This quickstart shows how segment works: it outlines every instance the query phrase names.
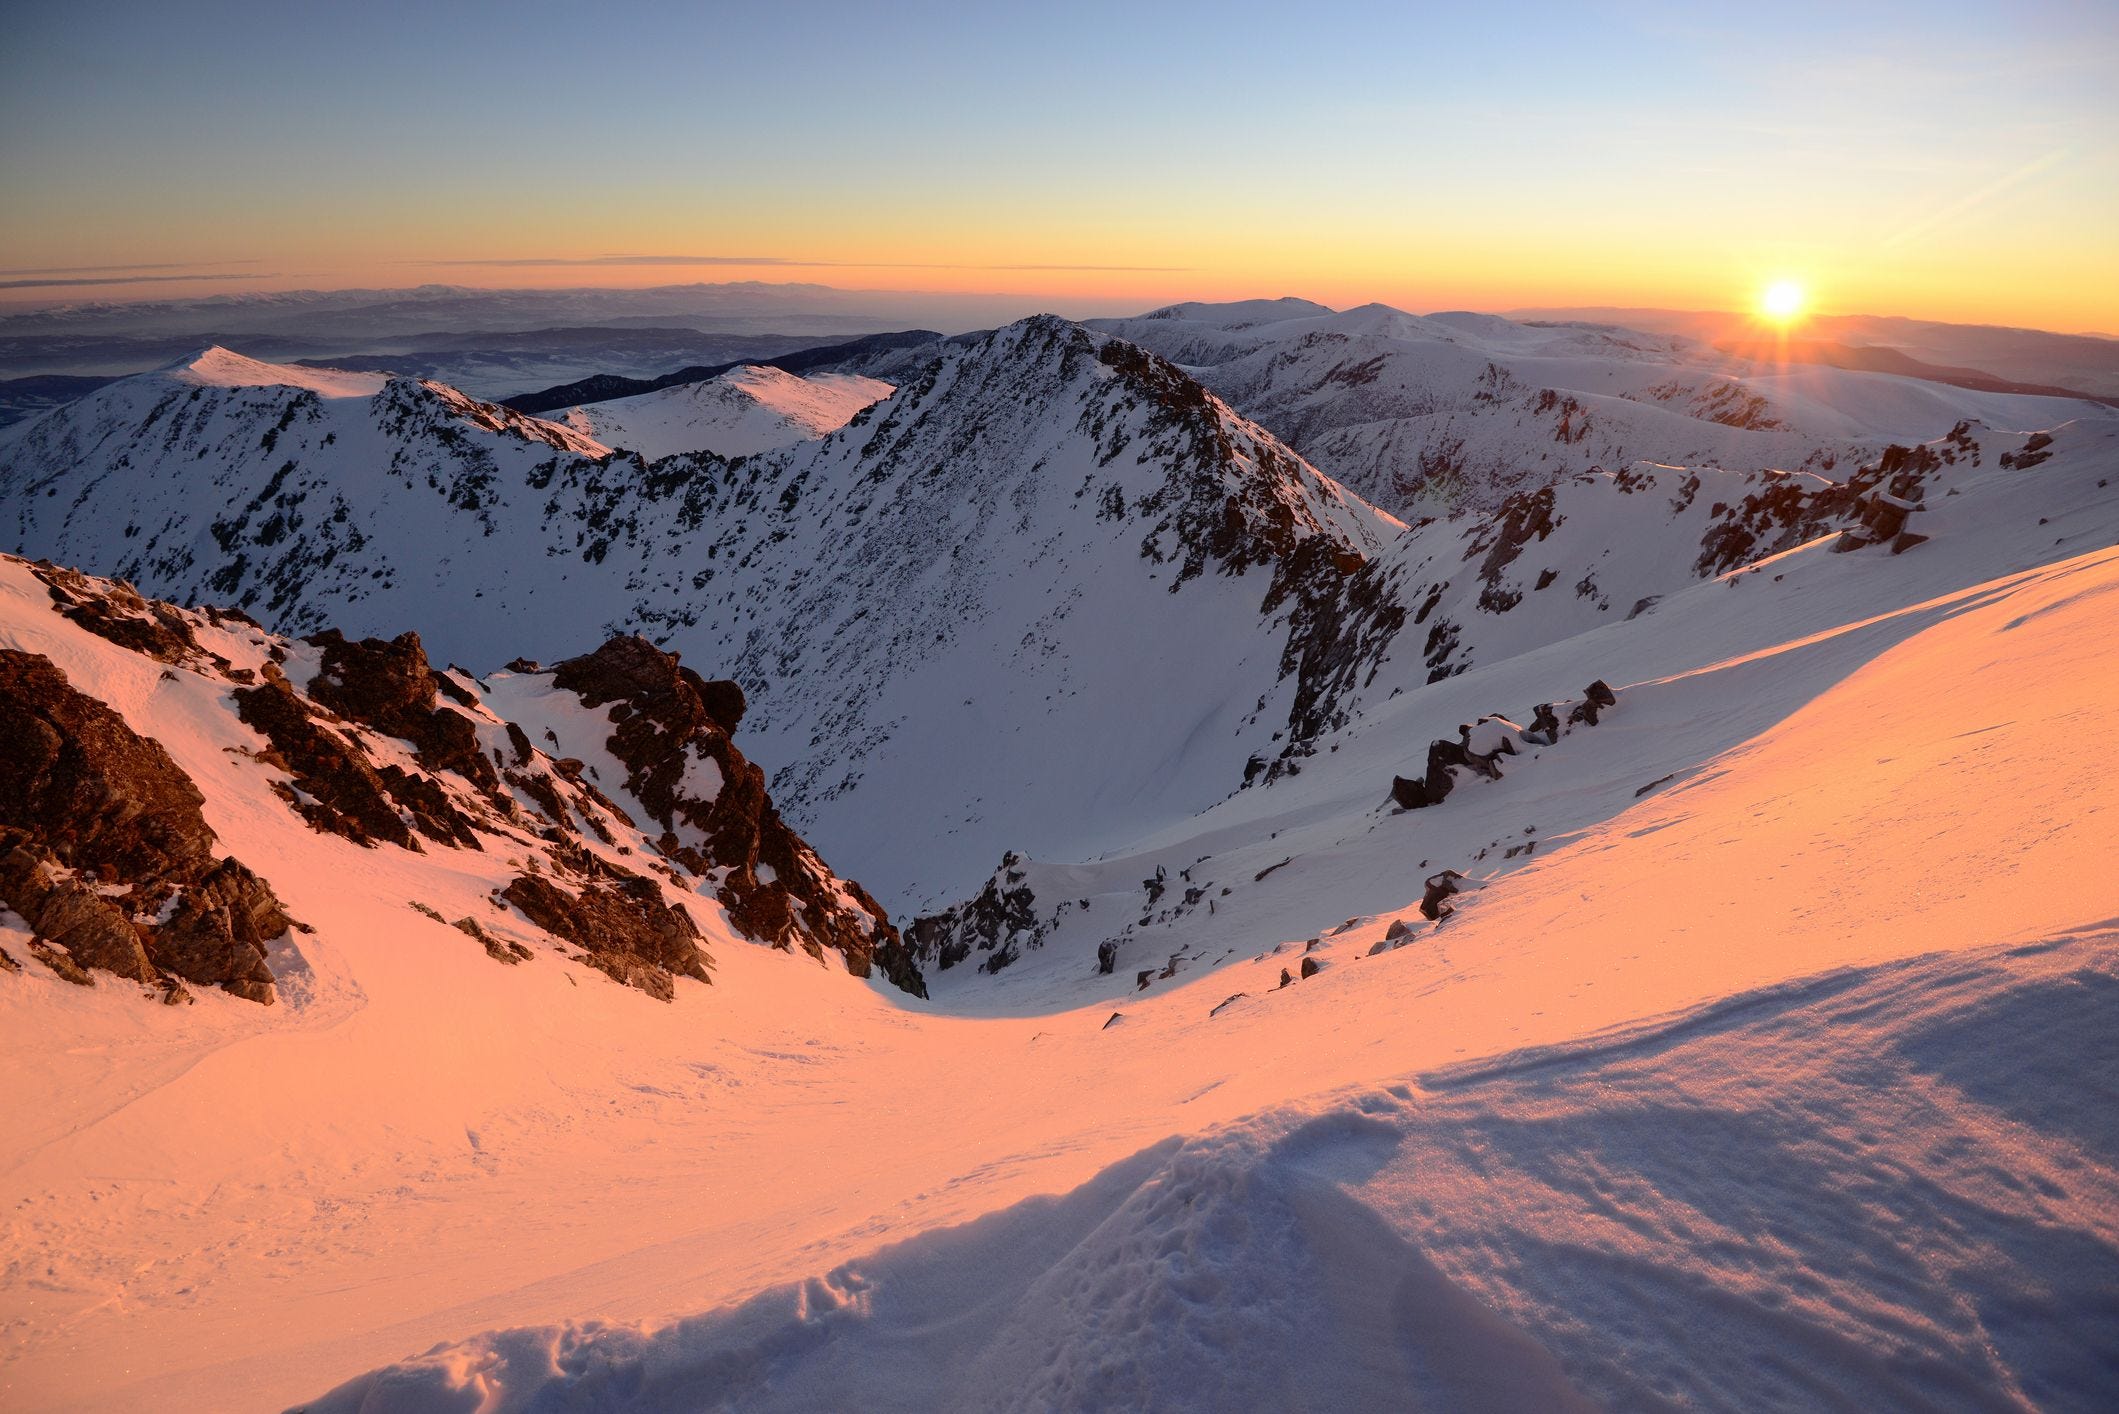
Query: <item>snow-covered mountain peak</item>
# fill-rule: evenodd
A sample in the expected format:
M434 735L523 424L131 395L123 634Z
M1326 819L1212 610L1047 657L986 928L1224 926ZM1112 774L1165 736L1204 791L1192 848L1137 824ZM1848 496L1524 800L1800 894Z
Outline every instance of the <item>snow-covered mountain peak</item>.
M171 381L212 388L286 387L306 390L326 399L367 398L379 393L389 380L387 374L324 369L268 363L251 358L216 344L169 364L162 371Z
M745 365L709 379L624 398L577 406L557 416L558 421L600 444L632 450L651 460L684 452L708 452L728 457L747 456L820 438L842 427L859 412L893 393L893 384L855 374L824 372L804 376L767 366Z
M1173 360L1324 471L1376 505L1412 518L1466 508L1492 510L1509 494L1577 472L1606 471L1646 460L1743 472L1815 469L1875 458L1887 445L1929 442L1969 416L2028 431L2080 415L2089 405L2062 398L1983 392L1900 376L1738 357L1687 339L1595 325L1527 323L1461 311L1422 317L1374 304L1342 313L1300 311L1277 320L1228 319L1216 307L1174 306L1154 317L1094 323Z
M1205 324L1232 330L1297 318L1330 315L1335 312L1327 306L1291 296L1278 298L1223 302L1187 301L1160 308L1139 317L1151 320L1173 320Z
M1005 846L1049 853L1097 849L1142 819L1178 819L1237 788L1252 757L1278 755L1289 732L1297 627L1403 531L1160 357L1055 317L1039 316L947 348L916 376L833 435L745 458L614 455L573 429L475 402L441 386L394 379L369 400L326 400L302 389L110 388L0 437L0 484L14 546L122 574L169 598L231 602L289 632L419 633L434 654L485 666L534 623L539 641L583 644L635 630L750 693L749 738L789 819L896 908L972 888Z

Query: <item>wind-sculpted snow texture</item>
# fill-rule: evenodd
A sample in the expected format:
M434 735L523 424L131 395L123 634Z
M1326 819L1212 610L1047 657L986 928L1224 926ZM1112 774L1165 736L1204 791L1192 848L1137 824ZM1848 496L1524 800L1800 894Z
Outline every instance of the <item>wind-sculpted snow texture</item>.
M70 681L96 685L107 668L82 653L121 651L158 668L156 692L133 715L149 734L174 729L223 739L253 808L279 798L287 821L365 848L419 855L488 854L504 876L481 911L446 921L418 897L400 903L453 926L503 964L533 957L528 941L567 944L573 957L665 1000L679 977L710 982L707 937L691 911L723 906L715 930L824 959L829 952L858 977L875 967L915 994L924 984L887 919L859 886L837 878L773 811L761 775L728 740L742 707L733 683L709 684L645 641L620 637L547 673L527 664L487 680L431 667L417 635L353 641L332 630L299 642L270 637L242 616L147 601L126 586L8 558L7 646L0 649L0 734L9 744L0 801L0 899L30 923L35 955L84 985L96 970L159 986L172 1001L189 999L181 982L212 984L254 1001L275 1000L270 954L296 947L268 879L279 861L216 859L205 793L161 744Z
M1503 497L1579 472L1622 472L1642 460L1746 474L1770 470L1824 474L1879 456L1887 444L1930 441L1963 417L2034 428L2094 413L2094 404L2058 398L2021 398L1807 365L1781 366L1735 358L1687 338L1588 324L1524 324L1488 315L1451 313L1420 317L1377 304L1341 312L1300 300L1175 305L1139 318L1095 322L1183 366L1355 493L1405 517L1495 507Z
M1872 1407L2096 1409L2109 1393L2119 1258L2119 1128L2108 1102L2119 1065L2108 1022L2119 979L2119 941L2109 934L1845 972L1755 992L1662 1022L1550 1050L1401 1077L1139 1152L1062 1197L1034 1199L959 1228L928 1233L724 1310L658 1326L597 1322L493 1332L372 1373L299 1407L307 1414L436 1414L470 1407L666 1414L706 1407L758 1410L1573 1410L1678 1407L1793 1410L1860 1401Z

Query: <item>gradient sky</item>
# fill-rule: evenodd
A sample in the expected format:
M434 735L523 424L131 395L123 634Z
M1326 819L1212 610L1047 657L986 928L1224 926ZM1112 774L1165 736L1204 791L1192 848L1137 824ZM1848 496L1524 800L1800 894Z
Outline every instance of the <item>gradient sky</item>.
M1210 5L628 4L7 3L0 45L0 296L130 299L224 289L411 285L635 285L754 277L865 288L1014 291L1143 307L1169 299L1298 294L1342 305L1377 299L1414 310L1570 305L1743 308L1769 278L1804 280L1818 309L2119 332L2119 3L1689 4Z

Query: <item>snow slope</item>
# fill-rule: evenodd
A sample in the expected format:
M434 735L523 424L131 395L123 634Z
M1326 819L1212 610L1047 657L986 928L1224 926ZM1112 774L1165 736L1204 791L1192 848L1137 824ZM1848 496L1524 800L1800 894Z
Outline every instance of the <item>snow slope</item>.
M555 966L504 968L405 915L406 868L447 912L488 885L459 858L387 856L299 830L214 738L167 730L231 853L269 859L290 912L318 924L286 1006L149 1007L109 986L84 994L31 963L0 981L0 1046L16 1094L46 1097L0 1139L9 1262L0 1278L0 1396L35 1407L603 1408L812 1407L856 1394L889 1408L1299 1405L1564 1405L2093 1407L2110 1382L2118 1259L2118 895L2106 865L2119 783L2093 750L2119 726L2119 503L2109 430L2078 425L2031 465L2002 467L1993 447L1938 468L1916 546L1832 553L1833 531L1747 572L1701 579L1645 612L1427 681L1424 660L1384 663L1359 711L1284 775L1082 865L1024 861L1040 905L1091 900L999 975L951 972L930 1003L898 999L799 956L735 945L717 951L716 983L661 1002ZM1575 696L1595 677L1618 689L1602 719L1421 811L1389 812L1388 780L1479 713ZM99 639L40 639L146 731L188 700ZM1470 876L1440 924L1419 916L1424 877L1446 865ZM1152 903L1117 972L1097 974L1093 943ZM1178 912L1183 868L1213 881L1212 901ZM1175 948L1189 957L1141 991L1132 974Z
M1757 386L1702 367L1690 345L1615 331L1271 302L1182 308L1124 326L1218 378L1258 360L1264 403L1298 386L1321 417L1451 368L1504 476L1449 517L1406 527L1351 494L1182 372L1120 340L1046 317L942 347L919 374L829 436L733 462L702 453L646 462L562 427L400 379L364 401L284 388L174 388L164 374L122 382L0 438L0 482L18 548L137 579L166 597L234 600L282 629L419 630L438 656L484 667L528 638L573 653L622 628L644 633L750 693L749 739L792 823L903 918L970 896L1006 851L1046 860L1106 855L1315 758L1329 733L1424 683L1658 610L1657 602L1813 538L1912 506L1909 533L2009 458L2084 468L2110 455L2110 410L1812 369L1770 411L1869 436L1918 429L1897 451L1854 440L1818 455L1813 431L1742 424ZM1582 397L1531 381L1532 367L1623 412L1627 446L1580 436ZM1710 378L1712 408L1638 399L1678 375ZM1473 715L1578 693L1587 680L1528 683L1524 701L1482 703ZM1374 350L1375 378L1349 372L1355 343ZM1728 458L1680 463L1672 446ZM1646 446L1658 462L1610 462Z
M2091 1409L2109 1396L2119 1231L2111 1084L2119 1074L2108 1026L2119 977L2119 934L2104 932L1830 973L1545 1051L1417 1072L1262 1113L1203 1137L1152 1145L1060 1197L1030 1200L956 1228L922 1235L720 1311L667 1323L593 1322L495 1332L360 1377L303 1407L310 1414L468 1409L1317 1410L1872 1407Z
M715 378L624 398L573 407L554 418L600 444L632 450L651 460L678 453L704 451L728 457L747 456L819 438L845 425L856 413L890 395L893 385L855 374L821 373L803 376L769 367L743 366Z
M2068 399L1988 394L1901 377L1738 359L1686 338L1587 324L1522 324L1491 315L1450 313L1419 317L1376 304L1338 313L1303 301L1251 301L1228 305L1179 305L1134 319L1093 322L1177 363L1354 492L1408 519L1465 506L1489 508L1503 495L1580 471L1619 471L1642 459L1749 474L1771 469L1820 471L1875 458L1887 444L1929 442L1966 417L2009 431L2031 431L2102 411L2097 405Z

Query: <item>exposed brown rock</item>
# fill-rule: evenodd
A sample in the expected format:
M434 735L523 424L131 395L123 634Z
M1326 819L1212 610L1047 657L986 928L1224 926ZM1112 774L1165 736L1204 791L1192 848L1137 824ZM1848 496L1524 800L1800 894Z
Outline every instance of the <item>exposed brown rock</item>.
M839 952L857 977L879 968L895 986L924 997L924 983L912 954L875 900L855 882L836 878L779 816L766 795L764 773L735 749L728 730L743 714L743 693L735 683L711 683L637 635L615 636L594 652L561 662L554 670L554 684L577 695L591 708L609 707L614 729L604 745L626 769L625 788L661 830L661 848L697 875L723 871L718 893L736 928L757 941L822 957L826 948ZM710 798L693 794L688 782L708 762L720 783Z
M1426 879L1424 893L1419 909L1423 917L1436 922L1450 915L1454 911L1445 901L1459 891L1459 881L1466 877L1456 870L1445 870Z
M97 581L79 572L39 561L30 569L45 585L58 612L85 629L123 647L165 663L181 664L217 661L225 668L226 660L217 660L203 650L181 612L169 604L147 599L124 581Z
M33 938L30 947L31 953L66 981L81 986L94 986L94 979L91 973L79 964L64 950L40 939Z
M1567 717L1570 724L1598 725L1601 710L1616 705L1616 695L1602 679L1594 681L1585 688L1583 699L1575 704Z
M381 841L418 851L419 843L398 810L410 815L420 834L446 845L481 848L471 820L434 781L387 762L378 768L348 740L319 720L276 667L268 665L265 682L253 688L237 688L233 694L242 720L265 735L307 799L296 806L313 827L369 845Z
M490 933L475 919L468 916L457 920L451 925L480 943L489 957L508 965L514 965L530 959L533 955L531 949L520 943L510 942L504 944Z
M541 875L519 875L500 895L538 926L585 951L585 960L616 979L665 1000L673 999L675 975L710 983L699 930L684 907L668 905L654 882L633 876L607 884L590 884L574 895Z
M413 744L420 765L430 771L454 771L489 795L498 792L496 769L481 747L473 721L463 713L437 704L437 690L446 679L430 667L417 633L408 631L389 641L377 639L348 640L334 629L305 640L323 651L321 667L308 686L309 697L338 714ZM469 705L474 699L454 683L447 683L452 697Z
M709 717L726 733L733 735L739 727L747 708L747 698L740 685L730 680L702 680L699 686L702 702Z
M134 981L152 983L158 974L138 933L124 910L75 878L66 876L44 858L27 831L10 829L0 840L9 847L0 858L0 899L28 922L36 939L63 951L78 966L111 972Z
M134 732L116 712L73 688L55 664L40 656L0 649L0 899L26 919L39 938L79 964L145 982L177 977L267 1003L274 999L265 947L292 925L268 884L237 860L217 856L215 836L200 812L205 798L159 744Z

